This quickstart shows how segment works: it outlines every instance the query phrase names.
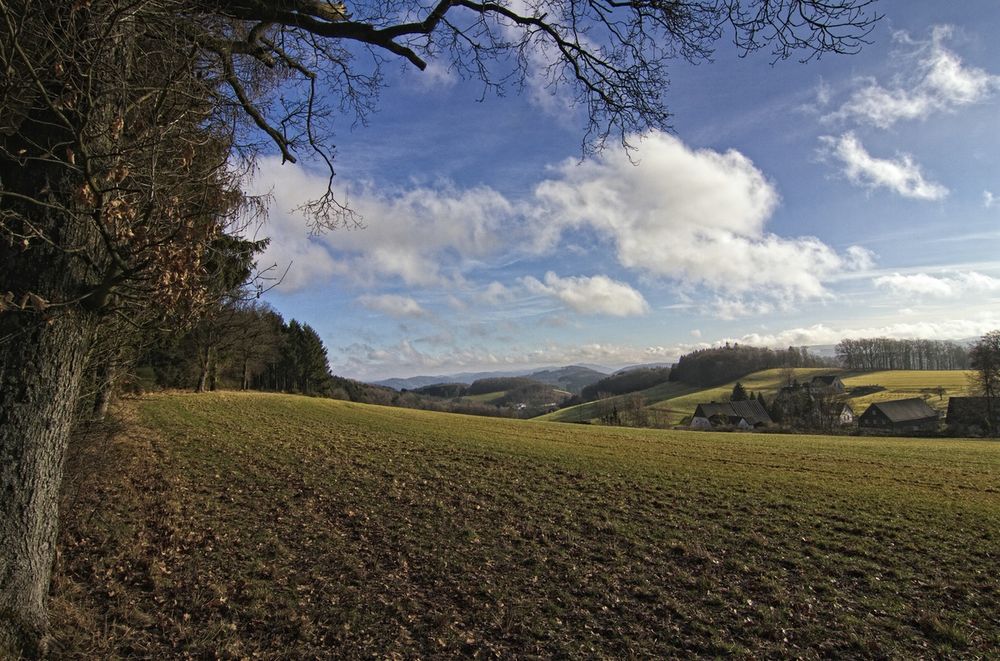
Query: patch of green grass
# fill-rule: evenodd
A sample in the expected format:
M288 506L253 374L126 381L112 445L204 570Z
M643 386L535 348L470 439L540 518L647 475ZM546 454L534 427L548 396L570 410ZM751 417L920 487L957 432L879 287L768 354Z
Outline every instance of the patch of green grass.
M461 397L461 401L484 403L491 403L504 397L508 391L496 391L494 392L484 393L476 395L468 395Z
M972 394L970 383L972 372L967 370L906 371L897 370L869 372L845 376L843 380L846 388L850 389L866 386L881 386L884 390L848 400L856 414L860 414L874 402L920 397L924 398L931 407L943 412L947 410L948 398L952 396L964 396Z
M94 515L68 518L54 596L55 629L66 657L455 657L856 657L915 658L956 653L981 659L1000 655L1000 577L996 561L1000 530L1000 444L992 442L653 431L480 418L277 395L222 393L150 397L138 404L147 431L137 430L125 456L133 458L92 499Z
M555 422L578 422L589 421L599 417L604 410L616 405L621 406L631 394L618 396L565 408L535 418L533 420ZM643 397L644 405L648 406L667 399L698 390L696 386L674 382L665 382L638 392L639 395Z

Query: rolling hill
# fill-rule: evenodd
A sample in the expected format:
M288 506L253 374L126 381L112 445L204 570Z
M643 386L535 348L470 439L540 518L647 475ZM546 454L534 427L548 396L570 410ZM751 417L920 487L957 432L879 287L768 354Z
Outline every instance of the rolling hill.
M160 395L133 402L121 414L127 426L110 447L98 443L83 470L65 514L51 602L54 633L62 656L70 658L591 657L774 657L986 658L1000 654L1000 574L994 571L1000 528L1000 443L634 430L469 417L282 395L213 393Z

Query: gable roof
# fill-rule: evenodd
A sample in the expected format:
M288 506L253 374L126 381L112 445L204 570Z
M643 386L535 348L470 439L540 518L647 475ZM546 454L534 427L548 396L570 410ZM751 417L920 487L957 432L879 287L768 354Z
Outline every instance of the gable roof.
M987 397L975 396L977 397L950 397L947 412L947 420L950 424L961 423L972 423L977 424L988 419ZM995 420L1000 421L1000 402L995 402L993 408L993 415Z
M819 385L832 386L836 381L840 380L840 377L836 375L820 375L812 377L811 384L815 385Z
M762 423L769 424L773 421L758 400L744 400L718 403L713 402L698 404L694 415L709 418L718 415L726 417L737 416L745 419L749 424L754 425Z
M853 409L848 403L844 402L840 402L838 403L834 403L832 407L832 411L833 415L838 416L842 415L845 410L851 412L849 413L853 416L855 413Z
M874 409L881 411L892 423L897 423L921 420L938 417L938 413L921 398L910 398L906 399L873 403L865 413Z

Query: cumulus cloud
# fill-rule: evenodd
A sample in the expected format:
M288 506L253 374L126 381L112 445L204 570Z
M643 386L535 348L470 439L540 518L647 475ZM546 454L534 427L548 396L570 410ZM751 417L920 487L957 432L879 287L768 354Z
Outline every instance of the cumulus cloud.
M628 284L614 280L602 275L587 277L559 277L552 271L546 273L544 283L531 276L520 279L523 286L531 293L553 297L577 312L587 314L601 314L621 317L647 314L649 307L645 298Z
M995 196L993 192L987 190L983 192L983 204L985 208L989 209L994 207L1000 200Z
M896 159L883 159L872 156L853 132L848 132L837 138L823 135L820 139L823 145L821 155L839 162L843 172L852 182L872 189L885 188L905 197L924 200L940 200L946 197L949 192L947 188L937 183L926 180L919 167L909 155L902 155Z
M865 79L862 84L838 110L826 116L827 120L851 119L885 129L902 120L922 119L935 112L949 111L986 100L1000 88L1000 77L984 70L964 64L961 58L945 46L945 42L952 36L953 30L950 26L937 26L932 29L930 41L919 44L900 32L896 38L913 49L905 59L915 62L913 69L887 88L873 79Z
M693 150L668 133L650 132L638 144L635 166L622 152L611 150L581 164L574 160L564 162L553 170L554 176L538 185L535 192L544 223L538 237L543 247L557 244L562 230L589 226L612 241L620 264L628 268L734 294L763 293L791 300L825 295L824 280L841 271L857 267L860 248L841 255L815 237L784 238L764 230L780 199L776 189L748 158L736 151Z
M359 303L368 309L386 314L393 317L400 318L408 317L412 318L428 316L428 312L415 300L409 297L390 294L382 295L365 295L358 298Z
M565 250L563 236L577 229L590 229L608 241L620 265L646 276L671 279L683 287L703 287L730 300L742 299L744 310L764 309L755 301L763 297L778 305L828 295L823 283L842 273L870 266L870 253L856 246L839 253L815 237L780 237L765 228L780 200L776 189L748 158L736 151L692 150L673 136L655 131L635 137L637 166L621 150L611 150L586 161L568 160L551 168L546 178L522 199L513 200L488 187L460 188L449 182L392 189L343 179L339 184L351 190L350 203L364 219L365 229L335 231L309 238L302 217L290 210L323 193L327 178L299 166L281 165L277 159L263 159L252 190L272 193L273 201L266 232L272 239L261 263L294 264L282 287L285 291L323 285L335 277L362 287L381 287L388 283L416 288L476 291L467 301L494 304L511 302L513 293L498 281L484 287L475 280L482 267ZM583 280L557 279L557 284L535 281L572 310L606 314L638 314L646 309L643 297L623 283L592 278ZM595 300L586 305L570 295L586 287ZM611 288L619 301L612 305L603 289Z
M895 273L873 279L875 285L889 290L897 294L912 297L929 297L954 299L977 294L990 294L1000 292L1000 279L974 271L934 274L925 273L905 274Z
M360 230L335 230L319 236L308 237L303 217L294 210L308 200L318 198L326 188L326 177L295 165L282 165L277 157L261 159L258 175L249 186L254 193L270 193L273 199L265 232L272 240L260 262L293 265L281 287L287 291L324 283L334 276L345 277L362 284L381 282L388 278L413 286L440 286L460 282L468 262L487 258L525 238L531 230L524 224L524 214L504 196L489 187L457 188L451 184L394 189L343 180L342 185L352 188L350 203L363 219L365 227Z

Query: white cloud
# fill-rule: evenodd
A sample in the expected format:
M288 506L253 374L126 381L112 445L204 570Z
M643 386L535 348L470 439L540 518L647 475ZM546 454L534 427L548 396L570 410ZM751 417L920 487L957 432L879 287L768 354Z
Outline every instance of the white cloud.
M952 35L953 29L947 26L936 26L932 31L930 42L917 43L904 34L897 35L897 39L915 48L905 59L915 61L914 69L888 89L873 79L867 79L838 110L826 116L827 120L852 119L886 129L901 120L922 119L934 112L949 111L986 100L1000 88L1000 77L982 69L965 65L960 57L944 46L944 42Z
M508 287L497 281L493 281L479 294L479 299L483 302L490 305L497 305L509 301L513 298L513 294Z
M715 344L720 344L724 341L736 342L752 345L778 348L792 346L823 345L835 344L845 338L883 337L897 339L915 339L958 340L978 336L1000 327L1000 317L984 314L965 319L955 319L940 321L923 321L917 320L874 326L847 328L836 328L822 324L784 330L771 334L751 333L738 337L726 338Z
M522 278L521 282L528 291L535 294L550 296L557 299L575 311L586 314L601 314L620 317L642 315L648 312L649 307L643 296L629 285L601 275L589 277L569 277L561 278L551 271L546 273L544 283L531 276Z
M427 311L415 300L409 297L390 294L382 295L364 295L357 299L366 308L398 318L409 317L423 317L428 315Z
M875 285L889 290L897 294L916 298L929 297L955 299L970 295L1000 293L1000 279L995 278L975 271L968 271L933 275L925 273L905 274L895 273L873 279Z
M987 190L983 192L983 203L984 207L988 209L992 208L1000 202L1000 200L990 191Z
M554 176L538 185L535 194L540 205L539 248L544 250L558 243L562 230L590 226L613 241L620 264L656 276L663 276L733 294L761 295L790 300L825 296L824 279L855 266L863 250L855 248L843 256L815 237L784 238L765 231L765 224L780 201L776 189L747 157L736 151L691 150L675 137L657 131L637 139L636 166L619 150L611 150L581 164L572 159L553 169Z
M835 159L841 163L843 172L852 182L872 189L879 188L886 188L904 197L926 200L940 200L947 196L949 192L947 188L937 183L926 180L919 167L909 155L901 155L897 160L876 158L869 153L853 132L848 132L837 138L823 135L820 139L825 148L820 152L823 156Z
M512 200L488 187L459 188L450 182L391 189L342 179L337 183L351 190L350 203L363 217L365 229L332 231L318 237L308 237L303 218L292 210L325 191L326 177L274 159L263 159L252 190L272 193L274 199L266 232L272 239L261 263L294 264L282 289L287 291L322 285L335 277L366 288L389 284L456 291L481 288L469 301L495 305L513 300L500 282L482 286L474 278L483 267L566 250L562 238L575 229L590 228L609 241L620 265L649 276L673 279L682 288L703 287L730 300L740 299L742 310L763 310L762 298L778 306L828 295L823 283L847 272L870 266L870 253L856 246L839 253L815 237L781 237L764 229L780 199L774 187L747 157L735 151L692 150L671 135L655 132L635 137L637 166L620 150L610 150L585 162L570 159L550 169L548 177L522 200ZM633 290L616 304L563 302L571 307L603 313L616 308L635 315L646 302ZM614 281L589 281L585 282L595 290ZM569 288L562 288L559 295L569 298Z
M263 158L250 190L257 193L271 192L273 201L264 231L272 239L260 263L276 262L281 267L294 262L282 289L289 291L322 284L334 276L345 277L362 284L372 284L393 278L412 286L447 286L461 281L463 271L475 260L485 259L526 239L531 233L524 220L524 213L497 191L487 187L460 189L449 183L400 189L384 189L369 183L337 182L354 189L349 200L351 207L363 217L364 229L331 231L317 237L307 236L304 218L293 210L323 194L327 178L297 165L282 165L277 158Z

